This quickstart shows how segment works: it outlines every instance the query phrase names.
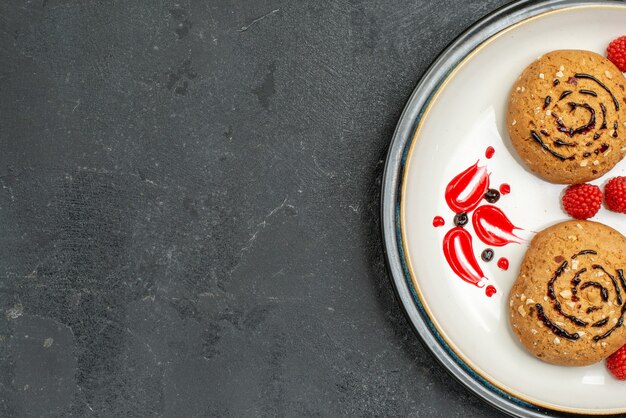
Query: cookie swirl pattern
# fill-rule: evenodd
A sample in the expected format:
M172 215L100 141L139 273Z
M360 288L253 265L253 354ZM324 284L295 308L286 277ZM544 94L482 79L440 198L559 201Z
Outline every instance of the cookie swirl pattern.
M623 253L626 243L626 238L609 226L589 221L566 221L538 233L532 241L522 263L520 272L509 296L509 310L512 329L526 349L539 358L551 363L566 365L587 365L600 361L626 343L626 328L623 323L626 313L626 257Z
M507 117L507 126L513 145L525 164L540 177L553 182L570 184L584 182L600 177L620 161L626 151L626 130L624 112L626 101L624 97L626 83L622 74L612 63L600 55L586 51L554 51L539 58L525 70L515 84L509 100L509 111Z
M626 306L623 302L622 291L626 292L626 280L622 269L617 269L614 274L609 273L601 264L595 264L587 258L598 253L593 250L582 250L572 255L569 260L564 260L547 282L546 291L548 302L535 304L537 316L556 336L572 340L578 340L583 332L593 333L592 340L598 342L610 336L615 330L623 325ZM561 292L562 299L567 299L566 309L555 293L555 283L558 279L569 281L570 290ZM584 300L596 299L599 303L589 306L584 306L578 293L587 290L599 293L596 297L591 295ZM604 275L609 278L612 285L609 289L595 279ZM601 311L602 319L594 320L590 315ZM569 327L556 324L561 317L565 319ZM569 276L563 273L569 269ZM577 270L572 270L575 264ZM575 330L566 330L573 327ZM572 309L567 309L568 304Z

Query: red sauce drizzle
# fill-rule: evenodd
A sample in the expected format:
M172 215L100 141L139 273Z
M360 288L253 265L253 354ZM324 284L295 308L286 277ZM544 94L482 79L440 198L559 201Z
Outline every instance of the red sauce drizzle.
M491 159L495 153L495 149L491 146L490 146L486 149L485 156L487 159Z
M472 242L472 238L469 232L463 228L459 227L455 227L449 231L444 238L443 243L443 249L444 255L449 265L457 276L463 280L478 287L483 287L482 281L485 279L484 275L474 255Z
M519 243L523 241L513 233L514 231L520 229L511 223L502 210L495 206L489 205L483 205L475 210L472 217L472 223L476 234L481 241L488 245L496 246L500 247L512 243Z
M488 285L485 291L487 297L492 297L495 293L496 295L497 291L495 287L491 285Z
M500 186L499 190L502 195L504 195L509 194L511 189L509 184L504 183Z
M433 226L436 227L441 227L445 225L445 220L440 216L435 216L433 219Z
M506 271L509 267L509 260L503 257L498 260L497 264L499 268Z
M486 167L479 167L477 162L453 178L448 184L445 191L445 198L448 205L454 213L469 212L477 207L480 203L489 187L489 176Z

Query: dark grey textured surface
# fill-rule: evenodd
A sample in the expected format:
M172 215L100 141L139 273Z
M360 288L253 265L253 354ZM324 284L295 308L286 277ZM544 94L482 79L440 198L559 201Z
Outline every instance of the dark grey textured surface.
M412 332L395 299L385 268L379 233L379 190L384 158L397 119L420 74L455 35L505 1L245 1L131 1L0 1L0 304L0 416L336 416L340 415L495 416L500 415L464 390L437 365Z

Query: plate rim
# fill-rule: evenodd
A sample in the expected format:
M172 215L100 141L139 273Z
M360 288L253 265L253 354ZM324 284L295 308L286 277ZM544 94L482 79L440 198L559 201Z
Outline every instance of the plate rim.
M552 12L602 6L622 8L626 6L623 1L611 0L590 0L586 1L566 0L520 0L503 6L477 21L450 43L421 76L400 117L388 151L382 183L381 204L382 231L385 256L396 296L412 328L433 355L455 379L472 392L496 408L511 415L540 417L548 413L613 415L626 412L626 408L596 411L587 409L562 407L557 405L535 403L520 398L495 385L464 361L461 354L454 351L429 316L413 283L413 277L404 246L402 214L402 196L406 173L406 163L410 155L424 115L428 112L433 100L460 67L485 45L503 33L525 22Z

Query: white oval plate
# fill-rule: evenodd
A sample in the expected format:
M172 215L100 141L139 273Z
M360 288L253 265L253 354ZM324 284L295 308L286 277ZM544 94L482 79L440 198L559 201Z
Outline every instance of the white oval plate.
M475 254L486 276L498 292L490 298L485 296L485 290L464 282L454 274L444 258L442 243L445 234L453 225L453 214L443 197L446 186L453 177L477 161L489 168L491 188L508 182L512 193L502 197L497 204L514 224L524 229L526 238L550 225L568 218L559 205L564 186L550 184L529 173L515 158L505 128L506 103L511 86L526 66L543 53L557 49L586 49L602 54L611 40L626 33L626 4L609 3L562 7L566 2L543 2L547 10L534 9L530 17L509 25L463 56L428 91L423 80L415 94L429 97L412 97L403 116L415 115L411 129L406 128L407 120L401 121L389 155L383 194L383 225L390 266L400 298L413 324L436 355L452 373L477 393L501 409L518 414L546 409L574 413L607 414L626 413L626 383L613 378L602 363L582 368L553 366L540 361L525 351L511 331L508 322L508 293L516 277L527 244L512 244L495 249L496 257L490 264L479 260L480 251L485 247L473 233ZM626 235L626 216L613 213L603 208L593 220L606 223ZM607 175L592 183L601 185L614 175L626 175L625 159ZM507 272L498 268L495 260L504 256L511 262ZM440 215L446 220L445 227L434 228L433 217ZM484 156L488 145L496 150L491 160ZM426 77L443 72L436 68ZM441 67L445 54L435 65ZM524 2L534 7L538 2Z

